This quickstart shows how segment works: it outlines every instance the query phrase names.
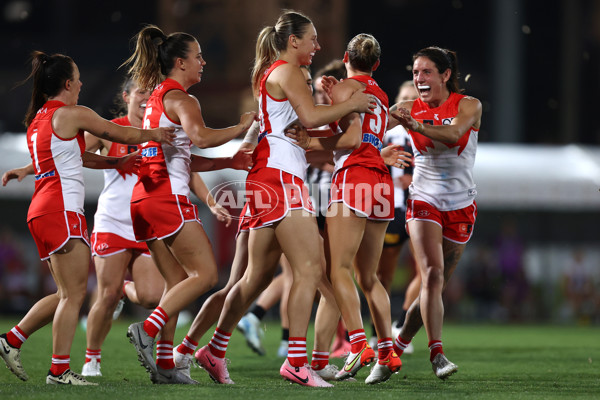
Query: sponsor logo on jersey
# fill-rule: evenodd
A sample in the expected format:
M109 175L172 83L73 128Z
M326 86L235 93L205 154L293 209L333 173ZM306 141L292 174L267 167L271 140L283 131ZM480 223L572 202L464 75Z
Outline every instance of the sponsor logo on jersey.
M42 174L36 175L35 174L35 179L36 181L44 178L55 176L55 172L54 170L52 171L46 172Z
M156 147L150 147L148 148L144 148L141 153L142 157L153 157L157 156L158 152L158 148Z
M442 121L442 125L450 125L454 118L452 117L450 118L443 118Z
M382 142L380 141L378 137L370 133L366 133L364 134L363 135L362 142L364 143L368 143L372 145L380 151L382 150L383 146Z

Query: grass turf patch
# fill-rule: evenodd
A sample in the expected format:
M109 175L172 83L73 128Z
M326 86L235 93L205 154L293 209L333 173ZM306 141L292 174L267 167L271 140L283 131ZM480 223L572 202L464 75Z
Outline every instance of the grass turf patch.
M264 346L268 355L261 357L255 354L246 346L243 336L237 332L232 335L227 356L231 361L229 372L236 385L216 385L201 368L193 368L191 374L201 385L152 385L145 370L138 364L135 350L126 337L127 326L134 321L115 321L102 349L102 377L88 379L101 384L96 387L78 387L45 385L45 380L52 352L51 327L48 326L33 334L23 346L21 356L23 364L31 379L22 383L8 369L0 368L0 398L5 399L101 399L192 399L205 398L235 400L303 399L317 395L320 399L421 399L442 397L446 399L501 399L598 398L600 394L600 327L491 325L464 325L448 324L444 329L444 348L448 358L459 366L459 372L446 381L441 381L433 375L428 358L427 340L422 330L415 339L415 354L402 356L403 368L386 383L373 386L363 384L370 368L364 368L358 373L356 382L336 382L334 388L326 389L307 388L285 382L278 373L283 360L276 356L281 334L278 322L268 322L265 326ZM80 373L85 356L85 332L78 326L71 354L71 368ZM12 319L0 319L0 332L5 332L19 321ZM187 331L188 325L177 330L176 340L181 340ZM200 346L206 344L212 334L212 330L200 342ZM343 359L332 359L339 368L343 365ZM309 359L312 346L312 337L308 337Z

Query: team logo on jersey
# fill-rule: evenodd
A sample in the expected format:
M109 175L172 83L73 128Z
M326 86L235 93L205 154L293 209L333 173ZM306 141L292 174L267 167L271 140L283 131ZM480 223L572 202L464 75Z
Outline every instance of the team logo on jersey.
M461 234L466 236L471 234L472 229L473 225L471 224L460 224L459 227L459 231Z
M427 210L419 210L416 212L416 216L422 218L428 217L430 214L431 213Z

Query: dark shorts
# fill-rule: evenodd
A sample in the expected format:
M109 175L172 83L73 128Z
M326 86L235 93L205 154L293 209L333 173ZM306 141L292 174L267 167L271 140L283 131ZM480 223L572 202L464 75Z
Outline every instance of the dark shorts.
M401 246L409 237L405 227L406 221L406 213L405 209L401 208L395 208L394 215L394 220L390 221L387 228L384 241L384 247L392 247Z

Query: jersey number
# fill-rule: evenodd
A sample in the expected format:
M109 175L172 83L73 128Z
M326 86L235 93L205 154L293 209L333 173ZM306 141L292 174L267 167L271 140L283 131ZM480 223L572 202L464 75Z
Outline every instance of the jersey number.
M37 152L37 129L36 132L31 135L31 139L32 143L33 153L35 164L35 169L37 173L41 173L40 169L38 157Z
M373 108L373 114L370 115L369 127L371 132L377 135L381 133L383 127L387 127L387 114L384 109L377 98L375 110Z
M144 117L143 122L143 129L151 129L150 124L150 116L152 112L152 107L148 107L148 105L146 108ZM149 142L145 142L141 144L140 147L145 147L148 143Z

